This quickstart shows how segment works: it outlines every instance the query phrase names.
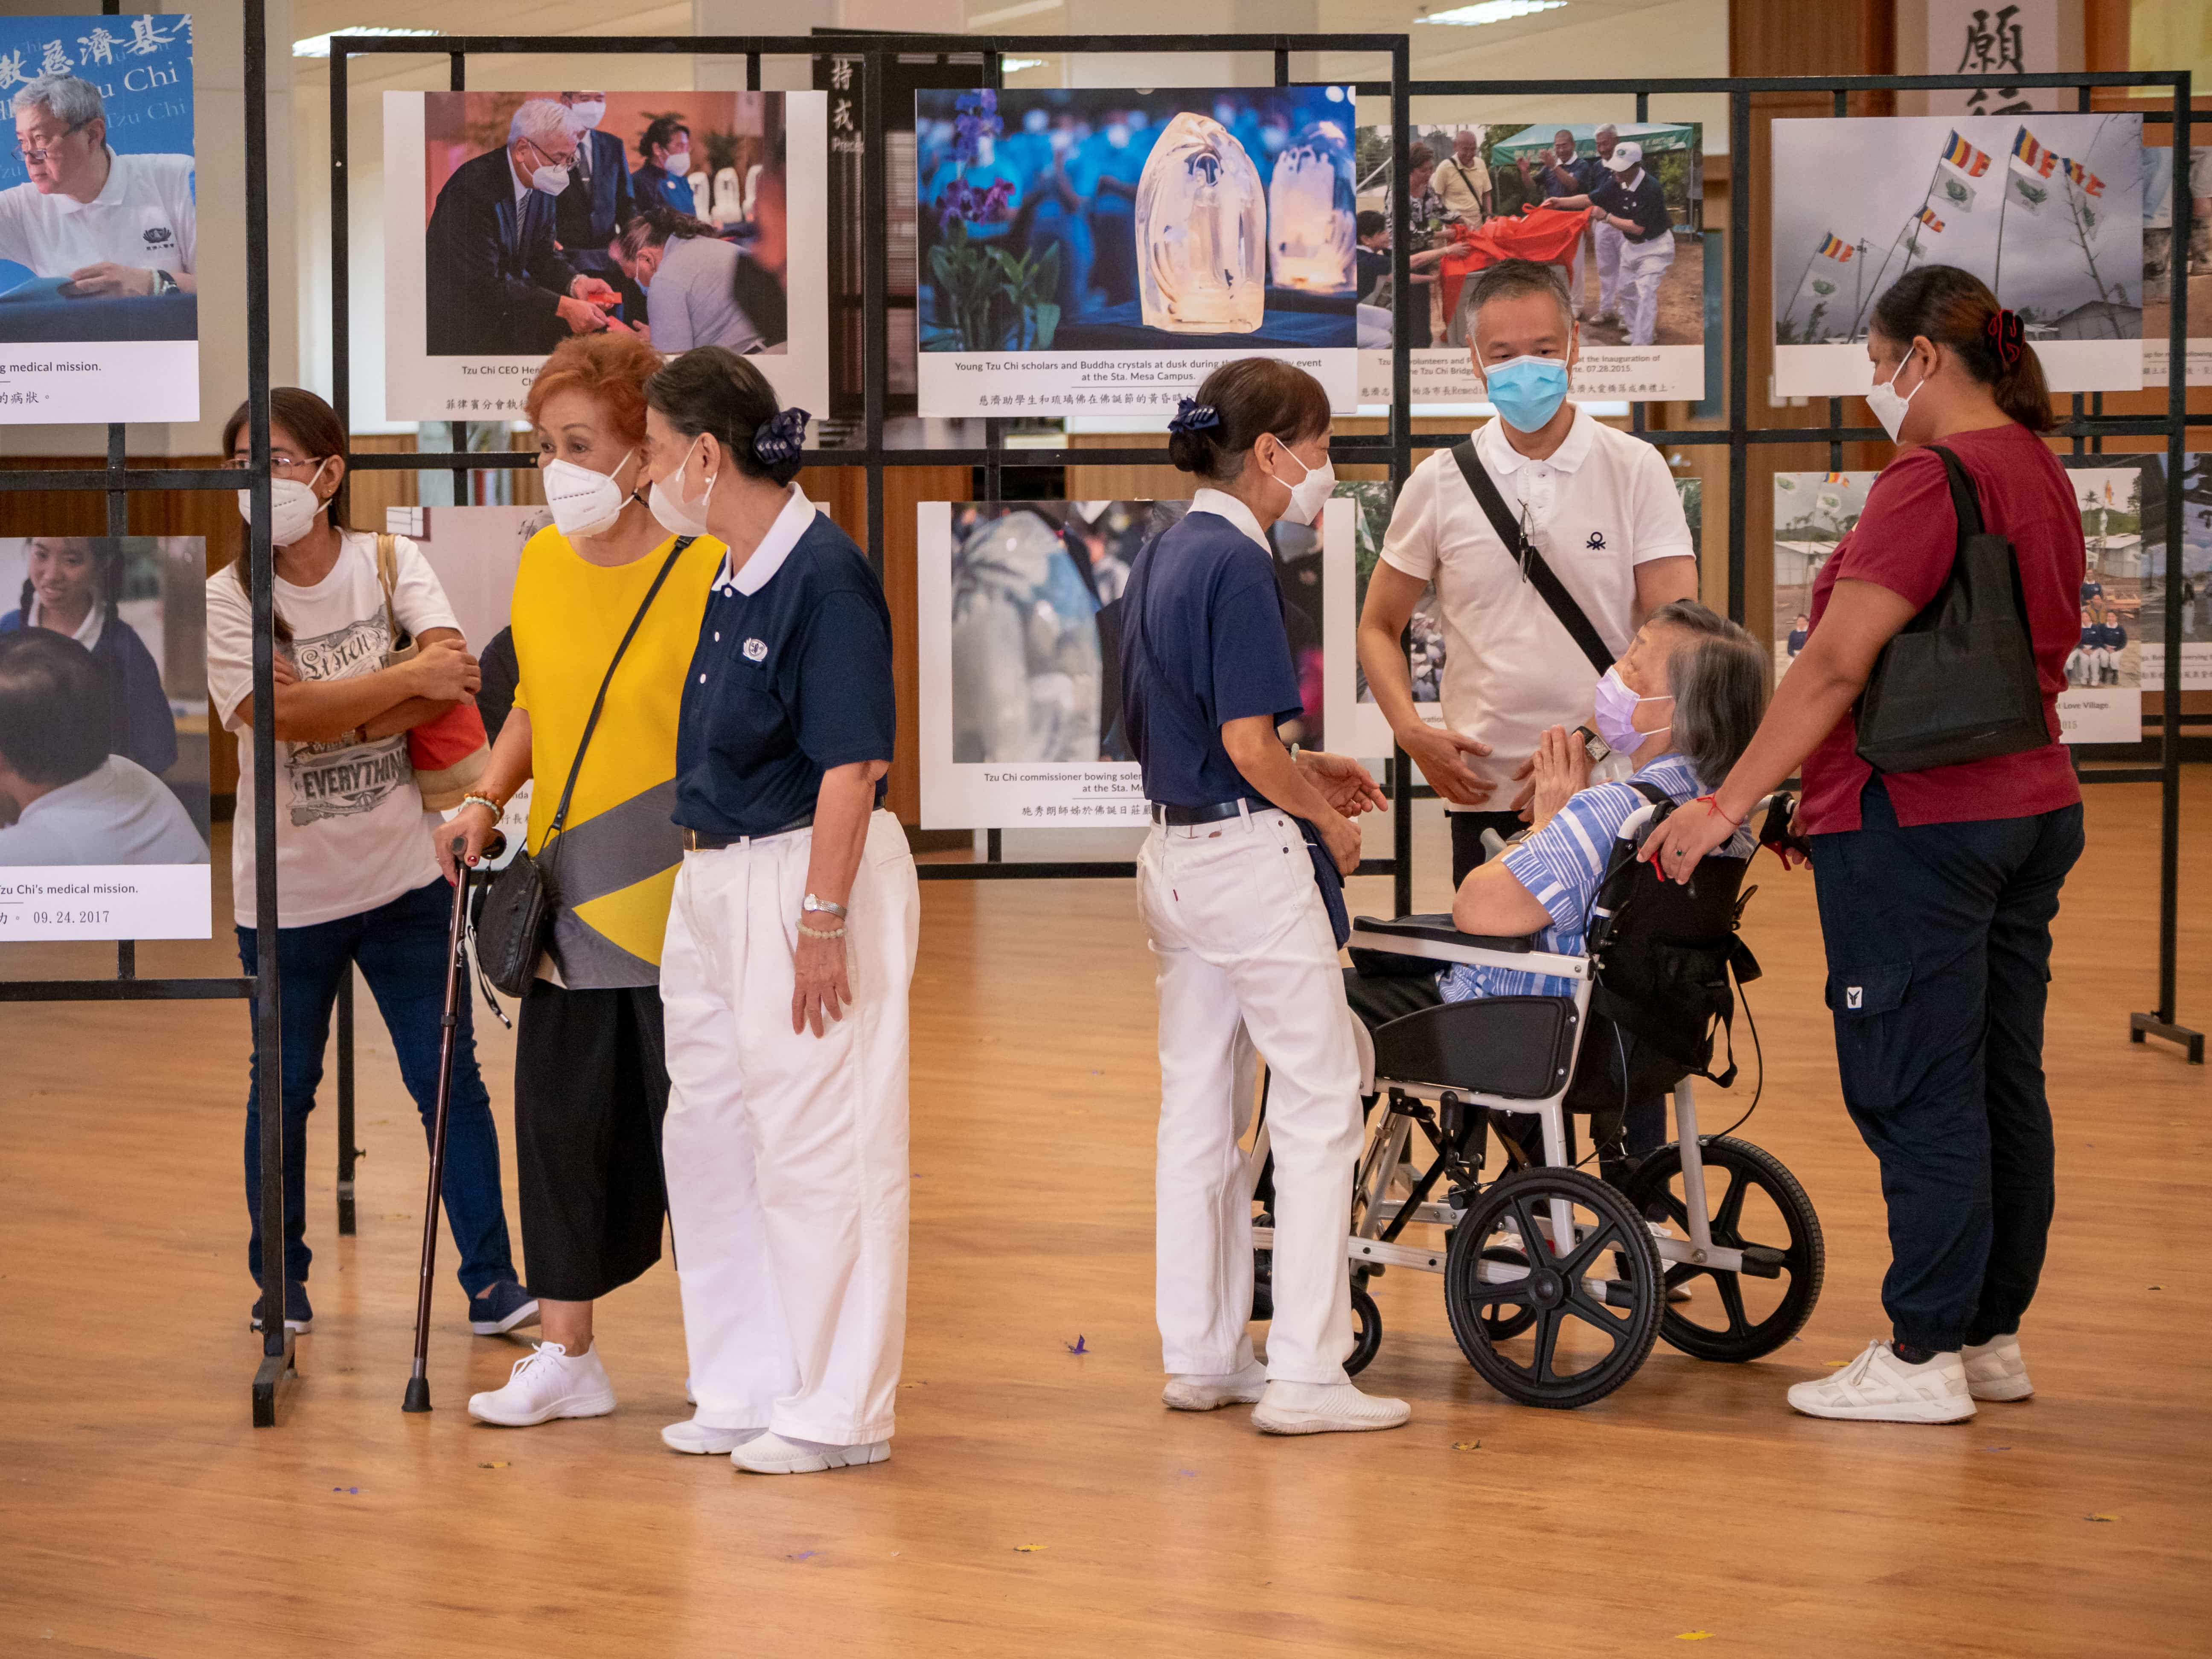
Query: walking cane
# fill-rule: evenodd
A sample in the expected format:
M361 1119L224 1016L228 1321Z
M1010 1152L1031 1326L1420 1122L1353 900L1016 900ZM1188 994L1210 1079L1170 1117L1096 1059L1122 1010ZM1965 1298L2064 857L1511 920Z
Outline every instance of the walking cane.
M466 959L464 934L468 892L476 872L461 861L465 852L465 839L456 836L450 845L457 872L449 928L441 1040L431 1144L411 1373L404 1397L403 1412L422 1413L432 1410L426 1372L431 1299L449 1114L451 1082L460 1009L466 996ZM489 833L479 857L487 862L497 860L505 852L504 838L495 828Z

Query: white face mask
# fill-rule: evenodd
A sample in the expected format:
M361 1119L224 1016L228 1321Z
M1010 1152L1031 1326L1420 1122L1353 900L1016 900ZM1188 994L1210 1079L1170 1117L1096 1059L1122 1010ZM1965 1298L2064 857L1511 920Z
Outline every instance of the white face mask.
M1325 460L1322 465L1307 469L1304 477L1293 485L1278 477L1277 483L1285 483L1291 493L1291 501L1280 516L1290 522L1301 525L1313 525L1332 494L1336 482L1332 461ZM1286 446L1283 453L1290 454Z
M569 106L573 116L580 126L588 130L596 130L603 119L605 109L605 100L576 102Z
M544 493L556 527L567 538L592 538L613 526L631 495L619 487L616 479L636 452L628 452L610 475L557 458L548 465L542 476Z
M271 545L285 548L298 542L313 530L324 504L314 490L328 459L325 460L307 482L276 477L271 480ZM240 515L250 523L252 519L252 496L250 488L237 491Z
M664 165L664 170L673 176L683 177L688 175L690 164L690 156L688 149L671 151Z
M696 504L678 499L669 484L680 479L690 456L688 448L684 461L666 478L655 480L649 491L648 506L657 522L672 535L697 537L708 534L706 515L714 480L711 475L706 481L705 491Z
M1901 427L1912 399L1927 383L1925 379L1908 395L1900 395L1893 387L1910 356L1905 359L1901 361L1887 381L1872 386L1866 396L1870 409L1893 443L1899 441Z

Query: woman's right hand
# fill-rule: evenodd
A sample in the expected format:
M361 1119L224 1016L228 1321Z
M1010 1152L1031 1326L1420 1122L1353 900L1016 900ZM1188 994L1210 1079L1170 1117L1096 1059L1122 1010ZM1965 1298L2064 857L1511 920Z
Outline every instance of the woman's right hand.
M472 868L477 864L487 839L497 823L490 810L480 804L471 803L464 806L453 817L434 826L431 831L434 854L448 884L457 883L459 876L453 845L457 838L463 843L459 861Z
M1357 822L1333 813L1317 821L1316 827L1340 875L1349 877L1355 874L1362 854L1362 835Z
M477 659L456 640L441 639L423 645L417 655L403 665L410 671L411 694L431 701L457 702L473 699L481 685L481 671Z

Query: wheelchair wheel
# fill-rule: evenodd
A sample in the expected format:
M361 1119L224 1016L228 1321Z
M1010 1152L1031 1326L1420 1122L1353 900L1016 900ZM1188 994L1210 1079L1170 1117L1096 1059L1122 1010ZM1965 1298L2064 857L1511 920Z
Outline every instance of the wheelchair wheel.
M1355 1328L1355 1340L1352 1350L1344 1363L1347 1375L1355 1376L1365 1369L1379 1351L1382 1337L1382 1323L1377 1306L1360 1278L1355 1275L1351 1288L1351 1303Z
M1660 1265L1647 1224L1621 1194L1590 1176L1569 1169L1544 1166L1508 1175L1484 1190L1455 1231L1446 1263L1445 1301L1455 1338L1474 1368L1497 1390L1522 1405L1569 1409L1589 1404L1614 1390L1639 1368L1657 1339L1661 1310ZM1554 1199L1566 1205L1573 1235L1554 1249L1547 1243ZM1492 1334L1510 1327L1510 1337Z
M1784 1345L1807 1323L1822 1287L1825 1267L1824 1242L1817 1215L1801 1186L1779 1160L1754 1145L1727 1136L1702 1141L1710 1230L1715 1244L1757 1250L1773 1273L1719 1272L1689 1263L1665 1261L1665 1283L1671 1287L1705 1275L1711 1280L1716 1307L1701 1299L1666 1307L1659 1334L1672 1346L1693 1358L1737 1364L1760 1358ZM1669 1222L1680 1235L1688 1227L1679 1145L1668 1144L1646 1156L1626 1184L1626 1196L1640 1214Z

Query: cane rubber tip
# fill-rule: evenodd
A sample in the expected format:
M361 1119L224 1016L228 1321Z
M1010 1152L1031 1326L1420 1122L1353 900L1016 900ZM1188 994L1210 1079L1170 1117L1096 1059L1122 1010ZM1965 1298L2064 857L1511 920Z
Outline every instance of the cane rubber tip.
M432 1408L427 1379L422 1377L410 1377L407 1384L403 1402L403 1411L409 1413L428 1413Z

